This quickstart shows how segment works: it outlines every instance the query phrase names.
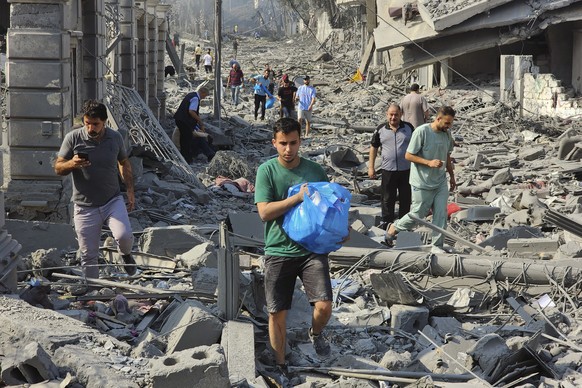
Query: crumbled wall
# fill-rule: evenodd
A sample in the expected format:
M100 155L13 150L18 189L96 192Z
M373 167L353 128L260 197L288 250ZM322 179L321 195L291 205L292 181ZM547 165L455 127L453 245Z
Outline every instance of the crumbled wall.
M524 86L523 101L524 115L540 115L557 116L562 118L566 118L574 116L582 116L582 98L574 98L574 92L561 85L561 81L555 78L553 74L537 74L526 73L523 78Z

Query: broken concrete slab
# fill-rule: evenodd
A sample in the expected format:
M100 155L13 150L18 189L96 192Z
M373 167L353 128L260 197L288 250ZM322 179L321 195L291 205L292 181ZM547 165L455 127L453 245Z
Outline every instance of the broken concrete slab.
M184 268L195 270L204 267L217 268L217 254L213 242L206 242L197 245L189 250L177 256L178 260L180 260Z
M221 341L221 346L223 347L228 367L228 371L230 380L233 384L242 380L252 381L256 378L255 365L255 344L254 327L252 323L233 321L232 320L227 322L224 328Z
M418 3L418 9L422 19L436 31L440 31L452 26L457 25L472 17L481 13L492 9L506 3L508 3L512 0L485 0L470 2L442 2L434 0L424 0Z
M161 329L161 333L167 336L167 344L166 354L171 354L178 351L204 345L209 346L218 342L223 330L221 321L208 311L208 309L200 302L196 300L186 300L177 308L172 312L163 325Z
M401 330L411 333L415 333L425 327L428 323L429 311L425 306L391 305L390 309L391 317L390 325L393 328Z
M21 244L22 248L19 253L24 257L39 249L55 248L58 252L69 251L77 249L78 245L75 232L72 225L37 221L29 221L10 219L6 219L6 226L13 238Z
M39 383L46 380L51 380L59 377L59 373L58 369L44 349L37 342L32 342L22 348L18 349L10 349L13 353L5 355L1 368L1 380L6 384L11 385L30 384Z
M227 365L222 349L217 343L211 346L200 346L179 351L167 356L151 360L150 365L150 373L153 388L162 388L186 386L196 388L207 388L211 387L224 388L230 387Z
M140 251L162 256L174 256L185 252L202 243L207 242L207 239L200 234L196 226L185 225L183 226L151 227L145 229L139 240Z

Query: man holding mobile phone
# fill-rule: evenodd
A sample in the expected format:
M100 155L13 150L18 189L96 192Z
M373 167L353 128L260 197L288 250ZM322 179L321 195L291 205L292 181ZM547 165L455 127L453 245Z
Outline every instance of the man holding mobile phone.
M78 239L81 262L86 278L99 278L98 259L102 225L107 224L115 239L125 264L125 271L130 275L134 275L136 271L135 261L131 255L133 236L127 212L133 210L135 202L133 178L131 167L122 137L119 132L105 126L107 111L105 105L95 100L87 100L83 107L83 119L84 127L73 130L65 136L55 163L55 172L62 177L71 173L73 182L74 224ZM118 179L118 173L123 178L127 191L128 205L126 207L121 191Z

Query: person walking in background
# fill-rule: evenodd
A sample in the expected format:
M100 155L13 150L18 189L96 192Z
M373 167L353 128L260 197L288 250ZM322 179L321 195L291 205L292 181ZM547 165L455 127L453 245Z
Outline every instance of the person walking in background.
M410 86L410 93L402 98L400 105L402 112L402 119L407 122L410 122L415 128L429 121L429 116L428 103L425 97L422 96L419 91L419 85L415 83Z
M202 52L203 52L201 46L200 48L200 44L198 44L195 49L195 61L197 68L197 70L200 70L200 64Z
M268 88L269 93L274 94L275 80L275 73L271 66L267 63L266 65L265 63L265 71L268 72L268 76L269 84L267 90Z
M307 138L309 135L311 125L312 117L312 112L313 106L316 100L316 91L314 87L310 85L310 76L306 75L304 78L304 84L299 87L296 93L296 98L299 102L298 111L298 116L300 123L305 120L305 137Z
M261 109L261 120L265 120L266 103L266 99L267 95L266 93L269 83L269 71L265 69L263 75L260 75L253 78L254 88L254 117L257 121L259 108Z
M388 227L386 234L386 244L391 245L398 232L405 230L410 230L417 224L408 214L413 214L420 218L425 218L432 209L432 224L441 228L446 229L447 213L447 205L449 190L447 186L446 173L449 172L450 182L450 191L454 190L456 186L453 167L450 155L454 146L454 142L449 130L454 120L455 112L452 107L446 106L439 109L436 117L432 123L419 126L413 133L405 157L411 163L410 182L412 189L412 203L410 212ZM444 242L444 235L433 230L432 239L432 245L442 249Z
M209 48L203 58L203 62L206 74L210 74L212 73L212 69L213 59L211 55L211 51Z
M277 97L280 102L280 118L288 117L296 119L296 113L294 108L296 96L297 89L294 84L290 82L288 74L283 74L281 81L282 85L279 87Z
M99 277L98 259L102 224L107 225L117 243L122 259L126 265L125 270L128 275L134 275L136 271L135 262L131 254L133 238L128 212L133 210L135 205L134 185L132 170L121 134L105 125L108 116L105 105L95 100L87 100L83 107L83 127L69 132L64 138L55 163L54 169L57 175L62 176L72 174L73 189L72 200L74 204L74 225L78 240L80 257L84 273L87 278L95 279ZM119 183L119 174L126 187L128 202L126 206Z
M174 115L174 118L180 134L180 151L186 162L189 164L193 162L193 157L199 152L203 152L210 160L214 155L214 151L209 148L208 140L204 137L205 129L199 113L201 100L205 98L209 95L209 90L205 86L196 91L188 93L183 99Z
M409 182L410 170L410 161L406 160L405 156L414 128L411 124L402 120L400 107L396 104L391 104L388 108L386 113L387 121L379 125L373 133L369 153L368 176L372 179L376 179L375 162L378 150L381 146L381 199L382 223L378 226L384 229L395 219L395 204L398 197L399 203L399 216L409 213L411 201L411 190Z
M231 88L232 103L234 106L238 106L239 100L240 89L244 81L244 75L241 69L239 64L235 61L232 65L229 75L227 79L227 87Z

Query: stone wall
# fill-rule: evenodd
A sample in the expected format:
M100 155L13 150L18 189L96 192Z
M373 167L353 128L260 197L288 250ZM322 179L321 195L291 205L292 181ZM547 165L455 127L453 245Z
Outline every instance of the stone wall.
M582 116L582 98L575 98L574 89L569 89L563 86L560 80L556 79L553 74L538 74L526 73L523 77L523 104L524 115L540 115L557 116L562 118L566 118L574 116Z

